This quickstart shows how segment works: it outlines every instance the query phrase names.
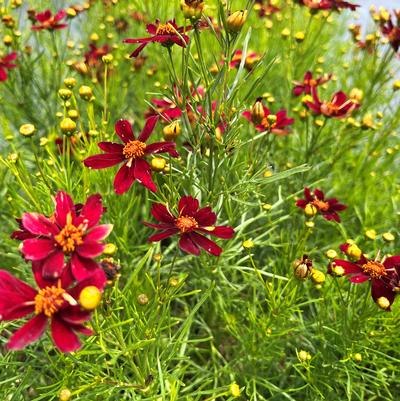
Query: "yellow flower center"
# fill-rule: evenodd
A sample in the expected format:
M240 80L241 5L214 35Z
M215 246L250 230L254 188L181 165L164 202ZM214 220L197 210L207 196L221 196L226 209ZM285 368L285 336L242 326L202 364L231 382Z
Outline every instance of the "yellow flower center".
M329 210L329 203L318 199L315 199L312 203L317 209L325 212Z
M176 227L183 233L191 231L194 229L198 228L199 226L197 222L193 217L187 216L182 216L178 218L177 219L175 223Z
M156 31L156 35L169 35L176 34L177 32L175 28L169 23L165 24L159 24Z
M64 295L68 295L65 290L61 286L60 280L58 286L52 286L41 289L35 297L34 301L35 305L35 314L39 314L43 313L48 317L50 317L56 312L60 309L65 300Z
M124 156L128 159L142 157L144 154L146 148L146 144L143 142L136 140L132 140L134 141L130 141L124 146L123 151Z
M66 224L62 230L54 237L56 242L61 246L64 253L70 253L74 251L77 246L83 244L84 226L80 225L77 227L72 224L72 218L71 213L68 213L67 220Z
M387 275L384 265L382 263L375 261L368 261L367 263L362 266L363 271L367 274L372 278L374 279L378 279L382 277Z

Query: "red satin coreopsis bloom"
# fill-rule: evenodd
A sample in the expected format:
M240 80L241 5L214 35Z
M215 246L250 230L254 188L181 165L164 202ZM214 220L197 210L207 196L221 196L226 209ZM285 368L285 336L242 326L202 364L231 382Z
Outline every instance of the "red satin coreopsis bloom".
M344 118L349 116L352 112L360 107L360 104L348 98L344 92L340 91L334 94L331 101L321 101L318 96L317 92L316 87L312 86L311 89L313 101L306 101L305 104L314 114L319 115L323 115L329 118Z
M14 333L7 344L7 348L13 350L19 350L40 338L46 330L48 323L50 322L51 335L54 343L61 352L74 352L81 346L77 333L90 335L94 333L83 324L91 318L91 312L81 308L78 301L81 292L85 287L94 286L102 292L106 283L106 277L103 271L99 269L73 287L73 279L69 273L69 269L65 269L61 277L55 281L48 280L42 276L41 267L34 263L33 268L34 275L38 290L18 279L5 270L0 270L0 321L10 321L30 316L30 320Z
M108 236L112 229L112 224L98 225L104 211L100 194L90 196L82 207L74 204L71 198L67 193L60 191L55 198L55 212L50 218L37 213L24 213L21 224L23 229L14 234L14 238L20 239L25 232L25 238L22 243L21 252L27 260L39 262L43 276L47 279L55 279L61 276L67 259L73 276L78 280L82 280L99 267L94 258L102 254L105 246L101 241Z
M106 44L100 47L97 47L97 45L93 43L89 43L89 50L84 54L85 62L89 67L96 67L103 61L101 60L103 56L108 54L111 50L110 46Z
M65 10L61 10L57 12L54 16L50 10L46 10L43 12L34 14L35 22L31 29L37 31L44 30L49 30L49 31L62 29L67 27L68 25L64 23L59 22L64 19L67 15Z
M347 1L339 0L297 0L298 3L305 6L313 10L329 10L338 11L342 9L349 9L355 11L359 6L359 5L351 3Z
M263 112L262 112L259 121L254 121L251 111L245 111L242 115L249 121L253 123L258 131L262 132L266 131L278 135L287 135L291 131L287 128L296 121L292 118L288 118L286 109L279 110L275 115L264 105L262 105Z
M146 27L147 32L153 36L146 38L124 39L124 43L140 44L138 48L129 56L132 57L137 57L146 46L150 43L155 42L159 43L163 46L170 47L175 44L182 47L186 47L189 42L189 38L184 32L189 30L191 28L178 27L174 20L167 21L164 25L158 20L153 24L148 24Z
M338 202L337 198L332 198L326 199L324 194L321 190L317 189L311 192L310 188L304 188L304 195L305 199L301 199L296 202L296 205L304 210L306 215L311 217L318 213L320 213L327 221L334 220L338 222L341 222L338 212L345 210L347 206Z
M381 259L369 259L362 255L360 259L354 262L340 259L335 259L328 268L328 273L337 272L337 266L342 267L344 275L350 276L349 281L353 283L358 284L371 280L371 294L374 301L378 303L380 307L389 310L395 299L396 294L399 292L400 274L400 256L393 256ZM389 301L386 305L381 302L382 298L386 299ZM342 250L350 245L348 243L341 246Z
M381 23L381 31L383 34L388 40L390 44L396 53L399 50L400 46L400 10L396 11L395 10L395 14L396 22L393 22L392 17L387 21L383 23Z
M12 62L17 58L17 52L13 52L9 54L2 58L0 58L0 82L8 80L7 79L8 75L7 70L9 70L15 68L16 66L17 65Z
M246 54L246 55L244 63L245 68L249 71L253 70L254 65L261 60L261 56L258 54L254 52L250 52ZM231 69L239 67L241 63L243 55L243 51L241 50L236 50L233 56L229 65Z
M151 212L153 216L161 224L154 224L146 222L144 224L161 232L150 237L148 241L153 242L157 242L175 235L180 235L179 246L182 251L198 256L200 253L200 248L215 256L219 256L223 250L216 243L205 237L205 233L223 239L231 239L234 235L234 231L232 227L226 226L215 226L217 218L216 214L212 212L210 207L199 208L199 201L191 196L183 196L180 200L178 206L178 216L173 215L165 205L158 203L152 205Z
M327 82L331 79L332 75L333 74L326 74L318 78L313 78L312 72L311 71L307 71L304 76L303 81L303 82L294 81L295 86L293 89L293 95L295 96L299 96L304 93L305 94L311 94L311 91L312 87L316 87L321 85Z
M115 125L115 131L123 143L103 142L98 143L98 147L106 153L87 157L84 161L85 166L94 169L100 169L107 168L122 163L123 165L116 174L114 182L114 189L117 194L121 194L129 190L135 180L155 193L157 189L152 179L151 172L151 167L144 157L154 154L167 153L174 157L180 157L175 149L176 145L175 142L160 142L149 144L145 144L152 133L158 120L158 116L154 116L147 119L145 126L136 140L131 125L128 120L119 120Z

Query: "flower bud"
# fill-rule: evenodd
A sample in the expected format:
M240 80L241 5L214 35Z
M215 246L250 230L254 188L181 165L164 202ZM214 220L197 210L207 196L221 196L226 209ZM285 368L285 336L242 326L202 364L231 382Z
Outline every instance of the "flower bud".
M330 259L333 259L337 257L338 255L336 251L332 249L331 249L326 252L326 256Z
M64 118L60 123L60 127L62 132L67 135L69 136L73 134L75 132L76 128L76 124L72 119L68 118Z
M243 240L242 247L246 249L250 249L254 247L255 245L253 241L254 240L249 239L244 241Z
M343 267L342 266L338 266L334 264L334 261L332 265L331 264L331 269L333 273L337 276L343 276L345 273L345 271Z
M246 11L248 10L239 10L241 11L237 11L230 15L227 19L227 30L231 33L237 33L239 32L246 21L248 12Z
M26 137L30 137L34 135L35 131L36 130L34 125L27 123L29 124L24 124L20 126L19 131L22 136Z
M360 353L356 353L352 355L352 358L355 360L353 361L360 362L362 361L362 355Z
M377 234L375 230L371 229L372 230L367 230L365 233L365 235L368 239L373 240L375 240L377 236Z
M311 276L312 281L316 284L322 284L324 283L326 278L324 273L323 272L316 269L312 269Z
M70 390L66 388L65 388L61 390L59 394L59 400L62 401L69 401L71 398L72 394Z
M163 171L166 165L166 160L160 157L156 157L151 160L151 169L154 171L159 172Z
M88 101L93 97L93 93L91 88L88 86L87 86L84 85L79 88L79 94L82 99Z
M348 247L346 254L347 253L349 257L355 260L359 260L361 258L362 254L362 252L360 248L354 243Z
M393 90L395 91L400 90L400 80L396 80L393 84Z
M76 84L76 79L71 77L67 78L64 79L64 84L68 89L72 89Z
M312 217L316 215L318 211L317 207L310 203L309 203L305 206L304 211L305 215L308 217Z
M301 349L298 353L298 360L299 358L300 362L304 362L303 363L308 361L311 360L311 354L309 352L302 350Z
M233 397L239 397L240 395L241 394L239 385L236 383L232 383L230 386L230 392Z
M71 98L72 94L71 90L67 89L59 89L58 94L63 101L67 100Z
M310 275L312 270L312 261L305 256L304 254L301 260L296 260L293 265L294 270L294 274L296 278L302 281L306 280Z
M115 254L117 250L117 246L115 244L111 243L107 243L103 251L103 254L109 256L111 256Z
M139 294L137 298L137 300L140 305L144 305L148 304L149 300L148 296L147 295L143 293L144 294Z
M379 297L376 302L381 309L388 310L386 309L390 308L390 301L385 297Z
M300 31L301 32L296 32L294 36L296 41L299 42L300 42L304 41L305 37L305 33Z
M362 101L364 94L362 90L357 88L353 88L350 93L349 96L350 99L358 103L359 103Z
M102 59L103 63L107 64L111 64L113 60L114 59L112 54L107 54L103 56L102 55Z
M171 123L163 128L163 132L164 138L167 141L171 141L176 139L181 133L181 128L180 124L178 120L176 120Z
M181 0L181 9L185 18L189 19L193 19L196 20L200 18L204 8L204 1L202 0Z
M257 125L261 123L265 115L264 108L264 107L260 99L257 99L257 100L254 104L251 109L251 118L253 123Z
M99 304L101 300L102 295L100 290L95 286L88 286L84 288L83 289L79 296L79 303L82 307L83 308L87 310L94 310Z
M395 240L395 236L391 233L389 232L387 232L383 234L382 237L386 242L391 242Z
M9 35L5 35L3 38L3 42L5 46L10 46L12 44L13 40L11 36Z

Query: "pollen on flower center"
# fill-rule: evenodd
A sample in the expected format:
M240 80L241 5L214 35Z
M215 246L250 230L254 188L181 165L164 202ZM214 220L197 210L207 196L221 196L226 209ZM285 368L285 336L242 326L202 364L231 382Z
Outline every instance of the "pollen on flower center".
M175 223L176 227L183 233L191 231L199 227L198 223L197 222L193 217L187 216L182 216L178 218L177 219Z
M124 146L123 151L124 156L128 159L142 157L144 154L146 148L146 144L143 142L136 140L132 140L134 141L130 141Z
M384 265L382 263L375 261L368 261L367 263L362 266L363 271L367 274L372 278L374 279L378 279L382 277L387 275Z
M67 221L67 223L61 231L54 237L56 241L62 248L64 253L70 253L74 251L77 246L83 244L83 239L84 231L82 226L77 227Z
M60 286L60 282L58 286L51 286L41 289L35 297L34 301L35 305L35 314L43 313L48 317L50 317L56 312L60 309L65 300L64 295L66 295L66 291Z
M322 211L325 212L329 210L329 203L318 199L316 199L312 201L312 203L317 209Z
M156 35L167 35L176 34L176 29L169 23L165 24L159 24L156 31Z
M328 115L328 116L333 114L339 110L340 110L340 107L337 106L330 102L326 102L321 105L321 110L323 114Z

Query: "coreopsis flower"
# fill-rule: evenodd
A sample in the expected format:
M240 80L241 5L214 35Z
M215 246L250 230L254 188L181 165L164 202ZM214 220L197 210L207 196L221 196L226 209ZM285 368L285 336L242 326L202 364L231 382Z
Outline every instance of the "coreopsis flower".
M286 109L279 110L276 114L272 114L270 110L266 106L262 104L263 114L262 119L254 119L254 113L252 116L252 110L246 111L242 114L247 120L253 123L258 131L262 132L266 131L278 135L287 135L289 132L288 126L292 125L294 122L294 118L288 118ZM257 102L261 102L261 99L257 99L256 103Z
M400 256L393 256L381 259L370 259L361 254L359 259L355 262L339 259L334 259L332 263L328 266L328 273L332 274L338 267L343 269L343 275L349 276L349 281L353 283L358 284L371 280L371 294L373 299L381 308L389 310L394 301L396 295L399 291L400 277Z
M117 194L121 194L129 190L135 180L155 193L157 189L152 179L151 172L151 167L145 158L152 154L168 153L173 157L177 157L180 155L175 151L176 142L159 142L150 144L146 144L155 127L158 120L158 116L154 116L147 119L145 126L137 139L134 134L130 123L126 120L119 120L115 125L115 132L123 143L103 142L98 143L98 147L106 153L87 157L84 161L85 166L94 169L100 169L107 168L122 163L123 165L116 174L114 182L114 189Z
M105 287L106 279L104 272L98 269L74 286L73 279L69 273L69 269L65 269L63 273L58 280L49 280L42 276L42 270L38 263L33 263L33 270L36 283L39 289L34 288L4 270L0 270L0 321L10 321L30 316L29 320L13 334L7 344L7 348L11 350L20 350L39 339L45 332L49 322L53 342L61 352L73 352L80 348L81 344L77 334L92 335L92 331L83 324L91 318L91 312L82 308L79 303L80 294L86 288L94 286L101 293Z
M330 10L339 11L342 9L349 9L355 11L359 6L359 5L351 3L347 1L339 0L297 0L298 3L307 7L313 10Z
M97 194L89 197L84 205L75 205L67 193L60 191L55 198L55 212L50 218L38 213L24 213L22 217L22 228L30 237L24 239L21 246L21 251L25 259L40 263L43 276L47 279L55 279L61 276L67 261L73 276L78 280L82 280L99 267L94 259L102 253L105 247L101 240L105 239L111 231L113 226L109 224L98 225L104 211L101 196ZM20 229L18 236L13 236L18 239L22 238Z
M347 206L338 202L337 198L332 198L326 199L324 194L320 189L316 189L311 193L310 188L306 187L304 190L304 195L305 199L301 199L296 202L296 206L297 206L304 210L305 214L310 217L314 216L319 212L327 221L334 220L338 222L341 222L338 212L345 210Z
M9 70L15 68L16 66L17 65L12 62L17 58L17 52L13 52L9 54L2 58L0 58L0 82L8 80L7 79L8 75L7 70Z
M388 40L390 44L396 53L399 50L400 46L400 9L399 11L395 11L395 16L397 20L395 24L393 21L391 16L388 21L385 21L381 23L381 31L383 34Z
M110 46L106 44L100 47L99 47L94 43L90 43L89 45L89 49L90 50L85 53L84 54L85 62L90 68L97 67L101 62L102 64L102 57L108 54L111 50Z
M311 71L307 71L304 76L303 81L303 82L294 81L295 86L293 89L293 95L295 96L299 96L304 93L305 94L311 94L311 88L319 86L327 82L331 79L332 75L333 74L326 74L318 78L313 78L312 72Z
M274 1L270 0L256 0L254 7L256 11L258 11L260 17L268 17L275 13L279 12L281 8L277 6Z
M170 47L175 44L181 47L186 47L189 42L189 38L184 32L190 28L178 27L174 20L169 20L164 24L157 20L156 20L155 24L147 24L146 29L151 36L147 38L124 39L123 42L135 44L139 44L139 46L129 57L137 57L141 52L149 43L156 42L160 44L165 47Z
M331 101L321 101L318 96L317 92L316 87L312 86L311 90L313 101L306 101L305 104L314 114L319 115L323 115L329 118L344 118L349 116L352 112L360 107L359 103L349 99L345 93L341 91L335 93L333 96Z
M258 54L254 52L250 52L246 54L244 65L247 70L250 71L252 70L255 64L261 60L261 56ZM243 55L243 51L239 49L240 50L236 50L229 64L229 65L231 69L239 67L241 63Z
M199 201L191 196L183 196L180 200L178 206L178 214L176 217L164 204L156 203L152 205L151 212L153 216L160 224L156 224L144 222L145 225L160 231L160 232L149 237L148 241L153 242L157 242L175 235L179 235L180 239L178 244L181 250L196 256L200 254L200 248L215 256L219 256L223 250L217 244L206 237L205 234L224 239L231 239L234 235L234 231L232 227L228 226L215 226L217 218L216 214L212 212L210 207L199 208Z
M34 24L31 29L36 31L45 30L49 30L49 31L62 29L67 27L68 25L64 23L59 22L64 19L67 15L65 10L59 10L54 16L50 10L46 10L40 13L35 13L34 18Z

